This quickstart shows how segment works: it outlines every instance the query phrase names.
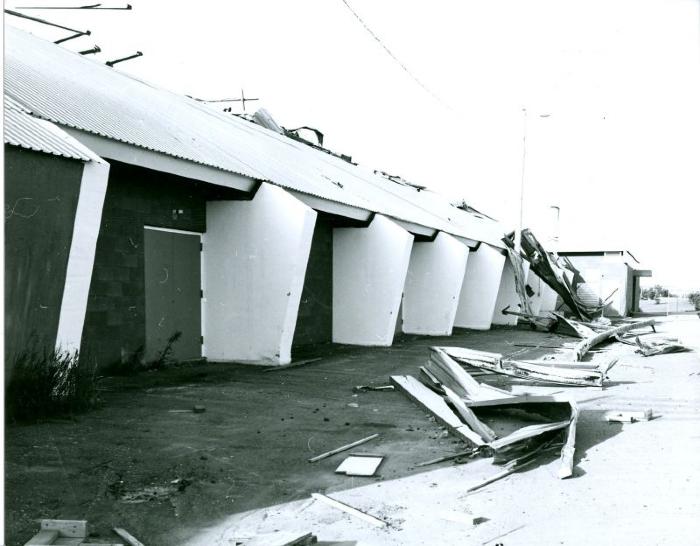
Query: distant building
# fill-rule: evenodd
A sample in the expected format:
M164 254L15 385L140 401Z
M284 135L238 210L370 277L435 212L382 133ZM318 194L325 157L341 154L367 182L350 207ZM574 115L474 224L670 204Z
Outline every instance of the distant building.
M607 303L605 310L605 316L626 316L639 311L639 305L641 293L639 278L644 277L651 277L652 271L640 268L640 263L630 252L622 250L612 251L558 251L559 256L568 258L579 271L586 282L584 286L585 294L578 294L582 297L593 297Z

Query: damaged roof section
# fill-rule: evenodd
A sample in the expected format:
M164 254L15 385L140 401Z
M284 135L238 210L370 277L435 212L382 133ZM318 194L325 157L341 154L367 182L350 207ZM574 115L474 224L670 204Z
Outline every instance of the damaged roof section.
M502 249L503 230L497 222L452 206L446 198L413 186L395 183L370 169L355 165L336 155L327 153L316 146L238 117L226 114L196 100L167 91L11 27L7 27L5 81L5 92L31 110L34 115L61 125L177 158L274 184L312 196L373 212L468 239L486 242Z
M93 159L89 152L77 141L50 122L33 117L30 111L17 102L5 95L4 100L4 128L3 135L5 143L26 149L58 156L87 162Z

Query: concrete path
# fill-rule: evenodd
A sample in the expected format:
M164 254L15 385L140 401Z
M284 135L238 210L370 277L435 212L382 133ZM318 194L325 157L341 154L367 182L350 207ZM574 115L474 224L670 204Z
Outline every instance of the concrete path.
M254 535L313 531L321 541L355 541L359 545L457 544L490 545L615 545L700 544L700 352L664 355L646 358L633 353L633 348L616 343L613 349L622 359L609 375L613 384L605 389L567 389L583 409L578 425L575 476L563 481L556 478L558 460L508 477L473 493L466 493L467 488L500 471L485 458L464 465L448 466L412 476L339 491L319 491L388 522L390 527L378 528L313 500L302 500L231 516L199 532L187 546L234 545ZM694 314L659 319L658 331L678 337L700 351L700 321ZM656 420L625 425L602 422L602 413L607 410L641 410L652 407ZM474 527L472 520L478 516L487 520Z

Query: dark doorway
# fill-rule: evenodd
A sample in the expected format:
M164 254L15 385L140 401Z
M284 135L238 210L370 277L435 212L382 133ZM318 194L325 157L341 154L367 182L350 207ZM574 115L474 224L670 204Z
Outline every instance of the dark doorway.
M200 260L201 234L146 227L144 232L146 344L145 358L150 361L160 358L170 341L177 338L171 345L170 357L176 360L188 360L201 358L201 279Z

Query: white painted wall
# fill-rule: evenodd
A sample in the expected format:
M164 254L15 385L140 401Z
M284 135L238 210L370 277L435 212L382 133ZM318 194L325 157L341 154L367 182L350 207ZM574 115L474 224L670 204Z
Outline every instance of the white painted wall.
M107 188L110 165L94 155L93 160L85 163L83 170L68 260L56 339L56 350L72 353L80 350L81 341L95 256L96 245L100 227L105 196Z
M457 327L481 330L488 330L491 326L495 306L504 266L505 257L498 249L482 243L477 250L470 252L467 263L454 324Z
M451 335L453 327L469 253L469 248L459 240L441 231L432 242L413 242L402 304L403 332L412 334L433 335Z
M263 183L252 201L215 201L207 203L207 231L204 237L203 261L205 302L203 315L204 349L208 360L283 364L291 362L291 347L317 213L281 188Z
M383 216L377 214L367 228L335 228L333 237L333 342L349 344L375 346L388 346L392 344L413 242L413 236L395 223Z
M501 312L506 306L510 305L510 310L518 312L521 311L519 306L520 302L520 298L515 287L515 278L513 266L510 259L505 259L504 266L495 306L493 311L492 324L513 326L517 325L518 316L505 315ZM529 263L525 260L522 261L523 271L523 277L527 278L529 271Z
M530 286L534 293L529 299L532 312L535 315L539 315L541 311L545 289L547 286L533 270L530 269L526 277L526 284Z

